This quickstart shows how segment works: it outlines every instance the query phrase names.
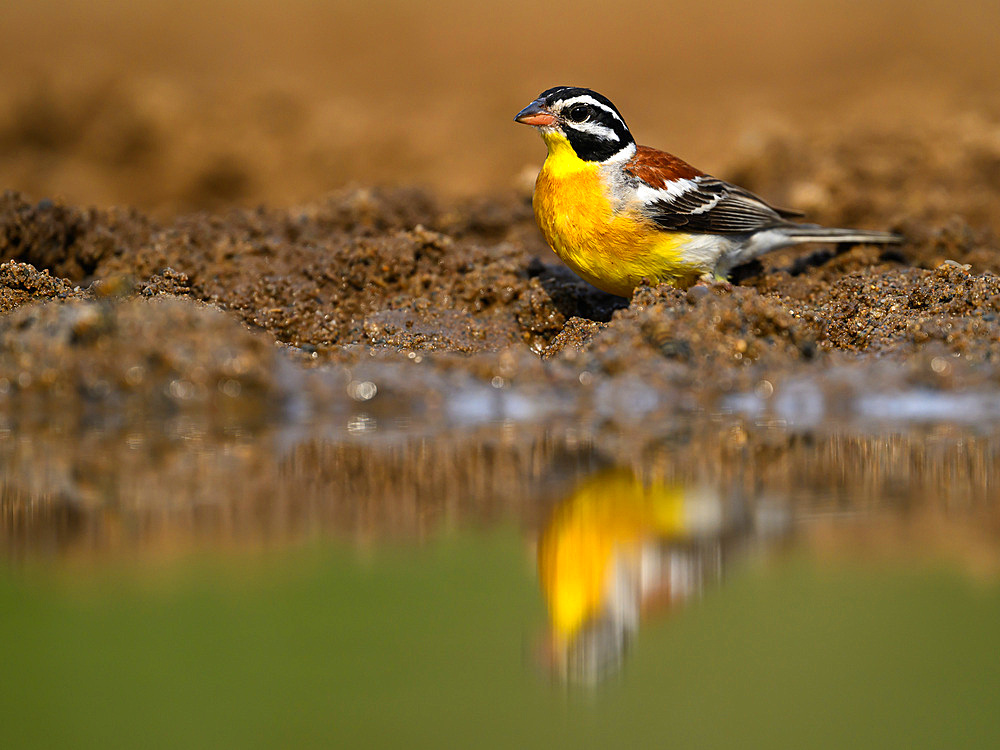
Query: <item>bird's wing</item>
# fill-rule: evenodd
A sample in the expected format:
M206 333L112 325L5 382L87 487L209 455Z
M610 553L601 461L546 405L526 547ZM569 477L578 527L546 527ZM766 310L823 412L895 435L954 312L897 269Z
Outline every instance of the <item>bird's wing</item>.
M636 195L641 204L640 211L662 228L683 231L728 234L741 234L786 224L786 219L799 214L775 208L749 191L716 178L704 174L677 158L648 147L639 147L634 157L623 166L624 170L636 180Z

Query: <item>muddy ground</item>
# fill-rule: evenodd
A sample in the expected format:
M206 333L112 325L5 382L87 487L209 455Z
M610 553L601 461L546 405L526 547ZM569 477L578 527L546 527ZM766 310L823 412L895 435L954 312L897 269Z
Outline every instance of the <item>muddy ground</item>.
M0 368L9 404L24 392L66 387L88 395L87 378L96 378L112 389L156 388L190 367L209 385L250 378L255 389L275 370L275 349L305 368L381 356L406 357L414 367L469 368L483 377L569 378L613 376L628 370L684 390L696 398L747 387L801 368L824 372L832 363L874 358L935 362L924 377L942 384L967 362L994 376L1000 358L1000 213L994 209L1000 192L1000 126L981 123L983 130L927 144L910 135L888 147L882 135L855 131L836 141L817 142L784 138L743 154L732 177L765 194L775 184L792 181L811 217L828 224L890 229L907 236L900 247L826 247L779 252L736 270L734 287L640 288L630 301L603 294L573 276L544 245L534 224L528 191L449 201L415 188L349 188L293 209L234 209L161 220L129 208L98 210L7 192L0 200L0 325L4 328ZM244 369L235 373L213 363L220 348L242 351ZM127 376L131 366L160 376L135 382ZM537 358L554 364L548 370L532 364Z
M696 400L804 368L816 372L857 357L936 362L927 379L943 382L973 362L992 378L1000 347L1000 97L996 94L995 7L987 3L850 5L772 0L747 19L736 1L681 9L624 2L613 16L594 22L599 4L509 4L485 25L479 11L444 2L366 6L293 2L283 9L248 1L235 16L226 3L63 3L58 7L15 0L0 31L0 63L24 73L0 81L0 191L0 297L0 382L9 396L64 386L82 394L157 391L175 369L215 394L214 381L267 388L275 347L303 368L370 358L368 352L431 368L468 370L483 378L590 379L623 373L681 390ZM510 118L542 88L564 82L594 86L616 100L640 141L668 149L818 223L898 231L907 237L900 248L799 248L737 270L734 289L640 289L631 301L600 294L568 272L542 242L530 211L530 188L544 151L535 134ZM246 355L253 382L243 383L222 365L199 366L224 339ZM612 38L628 45L629 55L593 54ZM551 47L553 38L575 40L553 58L528 52Z

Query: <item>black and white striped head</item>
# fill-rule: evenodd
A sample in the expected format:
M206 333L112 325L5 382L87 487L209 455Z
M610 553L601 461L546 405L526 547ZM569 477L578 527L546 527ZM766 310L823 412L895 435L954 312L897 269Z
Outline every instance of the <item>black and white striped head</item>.
M579 158L586 161L601 162L630 158L635 150L635 142L622 117L612 102L602 95L587 88L561 86L545 91L515 117L515 121L537 127L544 137L559 134L567 140Z

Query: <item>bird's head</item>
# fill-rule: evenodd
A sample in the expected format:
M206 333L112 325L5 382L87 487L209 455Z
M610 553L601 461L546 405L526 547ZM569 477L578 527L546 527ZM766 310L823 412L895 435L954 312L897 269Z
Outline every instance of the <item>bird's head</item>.
M613 103L601 94L586 88L561 86L546 90L515 116L514 121L536 127L551 150L567 142L581 160L592 162L605 162L623 160L631 157L635 150L635 142L622 117Z

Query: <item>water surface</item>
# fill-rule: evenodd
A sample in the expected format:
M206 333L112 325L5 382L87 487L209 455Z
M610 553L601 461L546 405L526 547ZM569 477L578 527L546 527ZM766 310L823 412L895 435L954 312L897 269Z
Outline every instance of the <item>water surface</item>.
M0 568L1 720L11 747L614 746L996 747L1000 737L995 701L1000 685L996 622L1000 622L1000 511L996 502L998 437L983 425L924 418L891 424L849 421L800 426L749 409L629 431L598 422L520 419L484 413L428 425L355 412L328 420L239 429L180 416L172 421L23 428L12 423L0 432L3 564Z

